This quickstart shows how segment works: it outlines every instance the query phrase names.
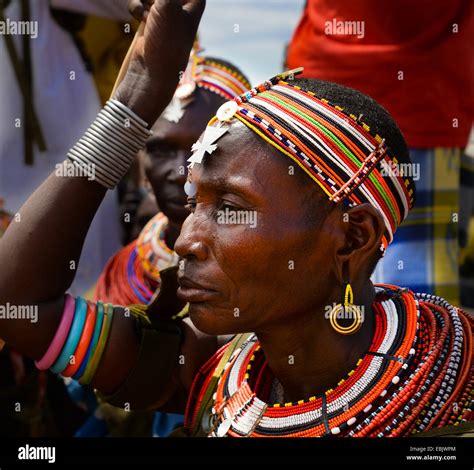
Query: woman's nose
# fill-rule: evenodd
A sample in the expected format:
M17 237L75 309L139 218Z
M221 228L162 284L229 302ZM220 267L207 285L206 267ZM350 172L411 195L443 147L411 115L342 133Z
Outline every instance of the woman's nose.
M196 216L195 214L190 214L184 222L179 236L175 244L174 249L179 256L184 259L194 259L202 261L208 258L209 250L206 240L206 227L205 218Z

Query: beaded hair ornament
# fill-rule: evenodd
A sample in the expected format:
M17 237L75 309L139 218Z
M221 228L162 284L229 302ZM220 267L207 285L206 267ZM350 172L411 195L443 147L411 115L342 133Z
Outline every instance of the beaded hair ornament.
M304 69L300 68L276 76L222 105L214 118L210 121L202 139L193 146L193 154L189 160L191 170L194 163L201 163L204 155L212 153L217 148L216 141L229 131L230 124L236 119L291 159L317 183L333 203L341 202L351 207L368 202L379 210L384 220L385 228L381 248L382 254L393 239L394 232L407 215L414 202L413 182L401 176L399 172L387 172L386 169L398 164L397 159L390 156L384 139L377 134L373 135L368 125L361 121L362 115L347 114L344 109L313 93L302 89L290 81ZM196 189L189 174L186 191L195 194Z
M217 94L225 99L230 100L240 95L250 89L250 84L246 77L235 70L230 68L219 62L210 58L201 57L200 53L204 50L199 47L197 40L194 45L189 58L188 65L182 77L171 102L164 112L163 117L169 121L178 123L184 114L186 108L193 100L193 95L197 87L210 91Z

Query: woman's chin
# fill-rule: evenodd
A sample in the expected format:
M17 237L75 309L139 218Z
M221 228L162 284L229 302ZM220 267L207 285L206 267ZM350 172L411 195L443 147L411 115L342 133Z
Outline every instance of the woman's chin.
M232 311L227 312L215 309L205 302L198 302L189 304L189 316L195 327L205 334L214 335L226 335L238 333L240 332L238 321L233 315Z

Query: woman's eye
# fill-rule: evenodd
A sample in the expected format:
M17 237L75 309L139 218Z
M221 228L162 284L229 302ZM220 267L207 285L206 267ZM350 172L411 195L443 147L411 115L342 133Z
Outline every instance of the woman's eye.
M223 203L220 208L220 210L229 211L236 211L240 209L231 204L227 203Z
M216 211L215 210L216 215L220 216L231 213L245 212L245 211L231 203L223 201L218 207ZM197 204L196 198L188 198L185 207L189 212L194 213L196 208Z

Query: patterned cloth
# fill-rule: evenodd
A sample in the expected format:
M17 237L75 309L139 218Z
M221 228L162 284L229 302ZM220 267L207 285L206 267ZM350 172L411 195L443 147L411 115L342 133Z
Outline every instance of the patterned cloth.
M460 269L461 299L461 304L466 307L474 308L474 126L470 135L470 139L461 160L461 196L460 227L461 265Z
M388 248L385 256L378 264L373 276L374 282L407 286L415 292L424 292L441 296L453 304L459 304L459 244L458 240L460 205L460 181L461 149L435 148L433 149L411 149L410 153L415 177L416 193L415 205L397 231L393 242Z

